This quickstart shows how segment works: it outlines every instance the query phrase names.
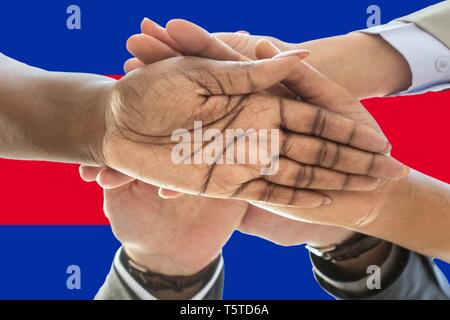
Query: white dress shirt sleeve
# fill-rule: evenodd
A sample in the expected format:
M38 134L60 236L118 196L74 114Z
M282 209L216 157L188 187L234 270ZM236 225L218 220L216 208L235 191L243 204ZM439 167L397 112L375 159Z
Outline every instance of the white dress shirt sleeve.
M115 256L113 264L116 269L118 274L125 283L133 292L140 300L159 300L155 297L135 280L123 265L119 258L120 252L123 248L121 247L117 252ZM193 297L189 300L203 300L211 289L212 289L219 277L224 264L222 256L221 259L212 277L202 289Z
M363 30L357 31L372 34L376 34L380 36L404 56L410 67L412 75L412 85L404 92L395 93L394 95L416 94L431 91L441 91L450 88L450 49L438 40L412 23L406 23L394 21L387 24L378 26Z

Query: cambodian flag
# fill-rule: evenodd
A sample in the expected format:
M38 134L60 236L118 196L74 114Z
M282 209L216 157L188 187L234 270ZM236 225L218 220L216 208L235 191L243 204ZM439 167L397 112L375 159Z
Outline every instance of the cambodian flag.
M271 35L286 41L299 42L340 34L365 28L368 15L366 10L373 2L364 0L330 1L237 1L148 1L134 0L122 1L88 0L60 1L42 0L38 1L6 0L0 3L0 52L26 63L50 70L84 72L112 75L122 75L122 64L129 56L125 48L126 37L138 31L140 21L146 16L162 24L172 18L187 18L212 31L229 31L246 30L253 34ZM0 160L0 299L92 299L104 280L115 253L120 244L114 237L102 210L102 190L96 185L83 182L78 175L78 166L43 162ZM409 166L448 183L450 182L450 124L450 91L412 96L370 99L363 102L379 123L393 145L393 156ZM236 233L225 249L226 273L225 299L331 299L313 280L308 254L303 247L280 247L263 240ZM379 0L376 4L382 9L382 24L437 2L430 0L406 1ZM69 30L66 24L68 7L74 4L81 9L81 29ZM81 275L81 288L69 289L66 282L73 268L79 268ZM438 262L443 271L450 277L450 265Z

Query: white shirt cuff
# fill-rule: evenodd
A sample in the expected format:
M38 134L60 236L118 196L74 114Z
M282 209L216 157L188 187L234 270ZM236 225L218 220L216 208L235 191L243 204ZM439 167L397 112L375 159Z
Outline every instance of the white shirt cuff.
M363 30L357 31L371 34L375 34L379 35L393 47L403 55L410 67L412 75L412 85L406 91L393 94L395 95L416 94L428 91L441 91L450 88L450 50L438 40L412 23L406 23L394 21L387 24L378 26Z
M120 253L123 248L121 247L116 253L113 263L119 275L126 284L140 300L159 300L155 297L136 281L129 273L123 265L119 259ZM204 287L193 297L189 300L203 300L211 289L217 281L219 277L222 270L224 264L222 256L215 272L212 277Z

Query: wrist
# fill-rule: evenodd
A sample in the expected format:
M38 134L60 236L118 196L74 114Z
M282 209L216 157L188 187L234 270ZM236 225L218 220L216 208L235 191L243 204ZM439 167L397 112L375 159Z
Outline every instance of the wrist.
M392 93L401 91L409 87L412 81L411 71L407 62L400 53L379 36L355 32L346 35L310 41L296 45L297 48L310 50L311 54L306 60L314 67L334 81L348 90L358 98L365 98L375 96L384 96Z
M377 199L369 214L368 213L365 217L363 222L362 219L358 225L357 231L358 231L392 241L384 236L389 232L392 222L386 221L386 219L390 220L394 217L400 218L399 213L404 211L402 205L409 202L411 187L409 175L398 180L386 181L375 191L379 194L375 195Z
M1 67L5 79L0 86L0 103L2 107L0 114L2 144L0 150L0 155L14 159L24 159L93 164L98 162L92 154L98 143L92 143L101 135L102 111L104 105L99 97L101 91L100 87L110 83L110 79L101 76L85 74L52 72L28 66L8 58L2 57L5 62Z
M35 153L32 157L36 159L92 165L102 165L102 141L105 130L105 109L108 105L107 95L115 81L103 76L88 74L52 72L34 68L28 67L24 77L28 81L29 95L25 102L27 108L36 113L26 117L27 125L30 131L27 133L31 138L36 149Z
M107 79L105 79L91 81L88 85L80 87L77 93L81 98L71 118L71 124L68 129L69 131L69 138L75 148L81 164L87 164L97 166L103 166L105 163L103 152L103 146L106 130L106 119L107 109L110 105L110 97L114 82Z
M131 260L147 269L159 274L167 276L186 276L186 277L194 275L199 272L211 263L214 259L203 262L196 261L195 265L185 265L180 263L176 261L178 257L173 257L162 254L151 254L134 249L129 246L124 245L124 250Z
M155 271L137 263L129 255L125 250L121 250L119 257L121 263L127 271L138 283L155 297L164 300L168 299L173 300L184 299L182 300L191 299L201 291L205 291L209 282L215 281L222 264L223 264L221 256L218 257L201 270L192 275L186 276L174 276L161 273ZM202 299L205 297L198 297Z

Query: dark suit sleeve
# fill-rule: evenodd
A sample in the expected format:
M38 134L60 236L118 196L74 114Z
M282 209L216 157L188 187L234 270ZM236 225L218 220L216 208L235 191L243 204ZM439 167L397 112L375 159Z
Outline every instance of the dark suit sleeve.
M149 292L133 279L126 269L121 266L120 262L116 255L111 269L104 283L94 298L97 300L157 300ZM211 281L215 281L213 283L209 282L211 288L199 299L208 300L218 300L222 299L222 296L224 284L224 271L223 262L219 264L219 268Z
M220 274L215 283L209 292L208 292L203 300L222 300L223 298L224 278L224 268L223 265Z
M416 24L420 28L424 30L433 36L440 41L450 49L450 1L446 0L434 5L428 7L420 11L416 12L404 17L398 19L398 21L406 22L410 22Z
M393 277L388 281L383 284L382 280L380 289L374 289L370 290L366 284L369 277L350 282L344 282L338 279L334 279L332 274L326 271L324 267L319 264L317 258L312 257L315 278L324 290L337 299L386 300L445 300L450 299L450 286L445 276L439 269L432 259L399 247L394 246L399 254L392 255L390 263L382 272L389 272L388 268L397 268Z

